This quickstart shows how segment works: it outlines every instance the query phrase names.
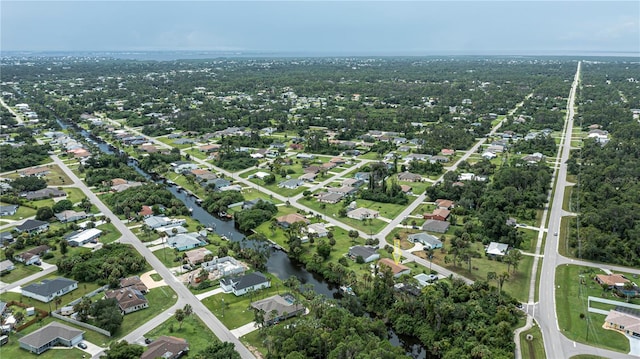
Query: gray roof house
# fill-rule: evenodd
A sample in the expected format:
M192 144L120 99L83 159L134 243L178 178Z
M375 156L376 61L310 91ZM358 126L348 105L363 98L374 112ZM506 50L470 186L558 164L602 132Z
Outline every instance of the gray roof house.
M59 213L55 214L55 216L61 223L74 222L88 217L88 214L83 211L77 212L73 210L66 210Z
M22 295L28 297L47 303L57 297L65 294L77 289L77 281L61 277L49 280L47 278L40 283L31 284L22 288Z
M376 248L368 246L354 246L349 249L348 256L354 260L361 256L365 263L371 262L380 258L380 256L377 252Z
M51 188L45 188L43 189L24 193L23 196L28 200L37 200L49 198L59 197L63 197L67 195L65 191Z
M220 286L226 293L233 292L237 296L243 295L250 291L255 291L263 288L267 288L271 286L270 280L263 274L259 272L253 272L240 277L230 278L224 278L220 279Z
M424 231L440 233L445 233L448 229L450 225L450 223L446 221L442 221L431 219L427 219L421 228Z
M49 223L44 221L29 219L24 222L24 223L20 225L15 227L15 228L18 232L37 233L48 230L49 226Z
M409 235L407 239L413 243L418 242L423 244L426 249L433 249L442 248L442 242L436 237L427 233L421 232L423 233L418 233Z
M260 310L264 312L264 318L267 325L275 324L282 320L304 313L306 309L305 307L295 302L295 300L289 293L284 295L276 295L257 301L250 303L251 307L256 310Z
M15 266L13 262L7 259L8 260L0 261L0 273L6 272L10 272L11 270L15 269Z
M488 257L501 257L505 255L508 251L508 244L500 243L496 242L492 242L486 247L485 251Z
M298 179L291 179L280 182L277 186L281 188L291 189L295 189L304 184L304 180Z
M55 346L60 346L73 347L82 341L84 332L58 322L53 322L25 336L18 340L21 348L38 355Z
M0 206L0 216L10 216L15 215L19 206L17 205L6 205L4 206Z
M173 248L177 249L178 251L182 251L206 245L207 243L204 237L197 233L188 233L186 234L178 234L172 237L167 240L168 244Z
M13 240L13 236L10 231L3 231L5 232L0 232L0 245L4 245L7 242L12 242Z

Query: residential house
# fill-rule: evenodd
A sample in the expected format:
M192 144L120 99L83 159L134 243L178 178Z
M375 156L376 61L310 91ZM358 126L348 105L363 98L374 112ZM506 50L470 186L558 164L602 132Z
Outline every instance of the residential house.
M347 212L347 217L350 218L358 220L370 219L378 218L380 212L366 208L364 208L360 207Z
M186 223L186 219L175 219L169 218L165 216L152 216L144 219L144 224L153 229L158 229L162 227L180 226Z
M429 159L430 163L437 163L437 162L441 163L445 163L449 162L449 158L445 156L439 155L435 155L437 156L433 156Z
M46 167L31 167L33 168L28 168L19 172L20 176L23 177L35 176L40 178L41 177L48 175L50 173L50 169Z
M28 219L22 224L15 227L16 230L21 233L24 232L31 234L34 233L39 233L45 231L49 229L49 224L50 223L38 220Z
M120 279L120 287L123 288L131 287L135 289L136 289L142 293L146 293L148 292L148 288L147 287L142 281L139 276L133 276L129 277Z
M433 209L432 213L425 213L423 216L424 219L431 219L441 221L446 221L450 214L450 210L446 209L438 208L434 210Z
M144 184L142 182L134 181L127 181L126 183L116 184L118 185L113 185L110 187L112 191L117 192L122 192L131 188L135 188L136 187L141 186Z
M27 192L20 195L28 200L37 200L53 198L65 197L67 194L65 191L51 188L45 188L40 190Z
M296 158L300 159L304 159L311 160L315 158L315 155L313 154L304 153L300 153L296 155Z
M313 165L314 166L310 166L303 168L303 171L306 173L311 173L316 174L321 172L322 168L323 167L319 166Z
M400 185L401 191L405 194L412 194L412 187L408 185Z
M349 179L344 179L341 184L342 187L359 187L364 184L364 182L360 180L353 178L347 178Z
M10 260L6 259L8 260L0 261L0 273L7 273L15 269L15 267L14 263Z
M41 354L51 348L61 346L72 348L84 340L83 335L85 332L58 322L51 322L51 323L37 330L18 339L19 347L37 355Z
M176 173L181 174L187 172L187 173L193 170L198 168L198 165L194 163L172 163L173 171ZM182 162L184 161L179 161Z
M213 254L209 249L205 248L195 248L197 249L190 250L186 252L185 253L187 260L188 263L193 266L196 266L204 261L205 257Z
M284 295L276 295L257 301L251 303L250 306L255 310L264 312L264 318L266 325L270 325L275 324L281 321L304 313L307 309L302 305L297 303L294 297L288 293Z
M152 207L147 205L143 205L141 209L138 213L138 215L143 217L144 218L148 218L152 216L153 216L153 209Z
M407 155L404 158L405 162L408 163L412 161L423 161L427 160L431 158L431 155L423 154L412 153Z
M256 291L261 289L270 287L271 283L269 279L265 277L265 275L259 272L253 272L240 277L224 278L220 280L220 286L226 294L232 292L237 296L243 295L250 291Z
M617 331L626 335L631 338L631 341L635 340L636 341L640 340L640 311L631 309L629 308L617 307L614 309L609 311L609 313L605 319L604 327Z
M439 279L437 275L433 274L429 274L421 273L412 277L418 281L418 285L421 287L424 287L431 284Z
M47 245L42 245L31 249L27 251L14 256L14 260L22 263L26 265L31 265L40 262L41 255L49 251L50 247Z
M442 155L445 156L451 156L455 154L455 150L453 149L442 149L441 152Z
M409 274L410 272L410 268L404 265L399 263L395 263L392 259L388 258L383 258L378 261L378 263L379 267L384 266L390 268L394 278L398 278L403 275L405 274Z
M421 228L424 231L440 233L445 233L448 229L450 225L450 223L446 221L442 221L431 219L425 221Z
M307 233L311 234L311 233L315 234L319 237L326 237L330 231L325 227L324 223L314 223L308 225L306 231L307 229Z
M36 283L28 285L22 288L22 295L31 298L47 303L57 297L62 296L76 289L78 283L77 281L61 277L58 277L54 279L45 279L40 283Z
M433 249L442 248L443 244L438 238L434 236L424 232L418 233L408 235L407 240L412 243L417 242L423 244L425 249Z
M284 181L283 181L278 184L278 187L288 189L296 189L304 184L304 180L300 179L289 179Z
M206 239L199 234L194 232L195 233L178 234L172 237L167 240L169 246L178 250L178 251L182 251L198 247L205 246L207 243Z
M18 205L6 205L4 206L0 206L0 216L10 216L15 215L19 207Z
M368 263L380 258L380 254L378 253L376 248L368 246L353 246L349 248L348 255L352 260L357 261L357 257L361 257L364 263Z
M335 164L338 165L338 166L346 163L346 160L340 157L335 157L331 159L330 162Z
M84 219L88 217L88 214L83 211L75 212L77 211L71 210L66 210L59 213L55 214L55 216L58 220L58 221L62 223L73 222Z
M544 155L541 153L537 152L530 155L525 156L521 159L525 162L530 163L528 164L533 164L541 162L544 158Z
M398 173L398 180L400 181L413 182L420 182L424 179L420 175L405 171L405 172Z
M127 314L143 309L148 308L148 301L141 292L137 289L133 287L126 287L122 288L113 290L107 290L105 293L105 298L110 299L115 298L118 304L119 309L123 315Z
M208 186L213 185L215 190L220 190L227 187L231 186L231 182L225 179L221 178L217 178L212 180L208 180L207 182L203 182L204 186Z
M617 286L624 286L625 283L630 282L624 275L619 274L615 274L600 274L596 275L594 279L600 284L605 284L611 289Z
M196 177L196 180L200 181L199 182L203 181L207 181L214 180L218 178L216 174L213 173L208 170L200 169L195 169L190 172L190 173Z
M308 172L298 177L298 179L304 181L309 182L313 182L315 179L317 175L316 173Z
M488 257L494 258L499 257L503 257L508 251L508 244L501 243L495 242L491 242L485 249L485 251Z
M278 225L284 228L287 228L294 224L294 223L301 222L305 224L309 224L310 221L302 215L297 213L291 213L293 214L289 214L276 218Z
M220 149L221 145L217 144L209 144L207 145L199 146L198 148L200 152L209 153L216 152Z
M323 192L318 194L317 198L319 202L324 203L334 204L339 202L340 201L341 201L344 196L342 193Z
M186 339L170 336L160 336L148 345L146 350L141 354L140 359L154 359L158 358L167 359L177 359L189 353L189 345Z
M484 159L491 160L497 157L497 156L494 152L486 151L481 155L483 158Z
M238 261L234 258L229 256L219 258L215 257L210 261L203 262L201 265L202 269L208 272L213 274L213 277L218 278L224 277L232 275L238 275L244 273L248 269L246 265Z
M365 182L369 182L370 172L357 172L354 176L355 179L358 180Z
M75 231L63 237L68 241L70 246L75 247L81 246L91 242L93 243L97 243L97 239L101 236L102 230L95 228L92 228L81 231Z
M344 196L351 195L355 194L357 192L357 188L349 186L343 186L341 187L330 187L325 190L330 193L338 193Z
M11 232L9 231L3 231L5 232L0 232L0 246L3 246L7 244L8 243L13 242L13 236Z
M437 199L435 202L438 208L443 209L451 210L454 206L454 202L450 200L444 199Z

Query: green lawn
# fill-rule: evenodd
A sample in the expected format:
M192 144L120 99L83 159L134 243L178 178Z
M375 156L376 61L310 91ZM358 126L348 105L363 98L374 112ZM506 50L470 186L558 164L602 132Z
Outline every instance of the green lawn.
M592 278L595 274L604 273L597 269L571 265L564 265L557 268L555 281L557 284L555 293L556 299L558 323L564 335L569 339L595 346L626 353L629 353L629 341L624 335L610 330L606 330L602 328L605 316L588 312L587 296L604 297L611 299L616 299L602 289Z
M534 326L528 330L520 334L521 347L522 353L522 359L545 359L546 357L544 348L544 344L541 332L538 326L534 325ZM529 334L534 338L530 341L526 339Z
M536 248L537 243L538 231L522 228L518 228L518 232L522 233L523 240L520 249L526 252L530 253L534 253Z
M332 204L327 204L321 203L314 199L304 200L306 199L302 199L298 202L324 215L332 217L356 229L358 229L366 233L370 233L375 234L382 230L388 223L378 219L371 220L371 222L367 221L362 221L346 217L339 217L338 212L342 207L342 203ZM360 207L360 203L364 203L364 200L356 200ZM376 205L382 205L375 202L367 201L369 204L376 203ZM379 209L374 207L373 209L377 210ZM383 217L384 214L380 213Z
M26 266L20 263L15 263L15 269L8 273L1 276L0 281L7 283L12 283L16 281L38 272L42 271L42 268L34 265Z
M1 218L3 219L18 220L33 216L35 216L37 210L33 208L21 205L20 205L17 210L16 214L9 216L2 216ZM6 203L0 202L0 205L4 206L9 205Z
M175 250L175 249L168 247L151 252L168 268L172 268L173 267L180 266L182 262L173 260L178 256L183 255Z
M119 338L129 333L152 318L158 315L173 305L174 305L177 300L177 296L173 290L168 286L164 286L151 289L149 291L145 296L149 302L149 307L129 314L125 315L122 325L116 333L112 337Z
M50 173L41 178L47 181L47 186L54 186L67 185L72 184L71 179L64 173L60 167L54 164L52 164L45 166L49 169ZM12 173L5 176L10 179L15 179L21 176L18 172ZM77 162L76 160L73 161Z
M219 340L203 322L196 315L191 315L183 320L181 328L178 321L173 316L151 331L145 334L146 339L147 338L155 339L162 335L169 336L173 336L185 339L188 341L191 353L196 353L204 349L208 346L219 341Z
M441 250L435 250L433 258L433 262L455 272L472 280L487 280L487 272L494 272L498 275L507 271L507 264L496 260L492 260L486 257L484 253L484 246L480 243L472 243L472 247L476 252L480 254L480 258L473 258L471 262L471 266L476 268L469 272L466 262L459 266L454 266L453 263L445 263L445 255L452 259L452 255L443 253ZM511 267L509 271L509 277L503 286L503 290L519 301L528 302L528 297L532 264L533 264L533 257L524 255L516 271ZM415 254L426 258L425 252L413 252ZM444 245L445 250L450 249L450 244L448 240ZM497 287L497 283L493 280L490 284Z
M279 279L271 274L266 273L267 277L271 280L271 287L260 290L254 293L248 294L238 297L231 293L222 293L203 299L202 302L228 329L235 329L254 320L254 312L250 307L251 302L263 299L279 293L286 293L288 289L284 287Z
M51 349L39 355L34 354L20 348L18 342L19 336L14 334L9 336L9 342L0 348L0 358L6 359L19 358L57 359L80 359L85 357L86 353L77 348L67 349L68 348L60 349ZM31 326L34 327L39 328L38 323Z
M99 229L103 231L99 241L102 243L107 244L114 242L122 236L121 234L115 227L112 223L106 223L96 227Z
M251 347L263 355L263 356L267 354L267 349L264 343L265 337L263 331L257 330L239 338L241 342L251 349Z

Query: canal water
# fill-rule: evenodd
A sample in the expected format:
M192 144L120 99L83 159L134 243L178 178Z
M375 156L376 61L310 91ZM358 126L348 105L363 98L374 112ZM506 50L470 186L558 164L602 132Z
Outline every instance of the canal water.
M292 262L286 252L269 247L270 254L266 265L268 271L283 281L292 276L296 276L302 285L307 284L311 285L316 293L321 294L329 298L342 298L338 287L326 281L320 276L306 270L302 265ZM236 228L233 220L222 220L210 214L200 206L195 197L188 194L181 190L175 185L167 184L161 181L155 180L152 176L141 169L134 160L130 160L128 164L146 178L165 185L168 190L178 199L184 203L188 208L192 209L191 216L206 227L212 227L219 235L224 235L231 241L245 241L249 245L258 245L245 239L245 235ZM401 346L411 358L422 359L427 358L427 353L415 338L402 336L398 336L393 330L389 328L389 340L395 346ZM78 133L103 152L110 154L115 154L121 151L76 125L57 120L61 127L65 129L71 126Z

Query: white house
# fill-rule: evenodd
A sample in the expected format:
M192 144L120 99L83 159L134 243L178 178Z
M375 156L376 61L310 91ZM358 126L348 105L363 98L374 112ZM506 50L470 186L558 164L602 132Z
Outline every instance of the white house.
M269 279L265 277L265 275L259 272L252 272L241 277L229 278L224 278L220 280L220 286L226 294L232 292L237 296L243 295L250 291L256 291L261 289L270 287L271 283Z
M81 246L90 242L96 242L97 238L99 238L102 233L102 231L96 228L92 228L86 230L72 233L64 237L70 243L68 244L74 247Z
M507 252L508 250L508 244L500 243L496 242L492 242L486 247L485 251L488 256L493 257L500 257L504 256Z
M47 303L55 298L63 295L77 289L77 281L61 277L50 280L46 279L41 282L28 285L22 288L22 295L28 297Z
M433 249L442 248L443 244L438 238L434 236L427 233L421 232L423 233L417 233L409 235L407 238L408 241L413 243L417 242L422 243L425 249Z
M378 218L380 212L366 208L364 208L360 207L355 209L348 212L347 213L347 217L350 218L358 220L362 220L372 218Z

